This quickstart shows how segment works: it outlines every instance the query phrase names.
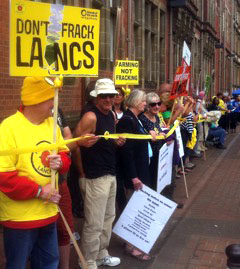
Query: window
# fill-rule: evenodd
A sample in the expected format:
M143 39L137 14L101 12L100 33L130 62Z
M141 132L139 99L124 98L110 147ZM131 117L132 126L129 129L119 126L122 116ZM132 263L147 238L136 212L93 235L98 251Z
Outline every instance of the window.
M141 55L142 44L141 41L142 40L141 35L141 4L139 0L135 0L134 3L133 9L134 17L134 40L133 44L134 48L134 59L140 61Z
M158 60L156 56L157 52L157 21L158 23L157 16L157 7L150 2L146 1L145 4L145 56L144 63L145 71L144 73L146 82L153 81L157 82L156 70L157 72L157 60Z

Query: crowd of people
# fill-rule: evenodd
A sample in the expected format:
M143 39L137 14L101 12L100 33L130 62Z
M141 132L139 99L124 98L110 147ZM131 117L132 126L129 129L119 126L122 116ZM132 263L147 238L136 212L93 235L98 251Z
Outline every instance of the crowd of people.
M58 213L58 206L63 213L72 231L74 231L72 212L80 215L77 203L81 203L83 208L84 221L80 238L80 246L89 269L95 269L102 265L117 266L121 262L120 258L111 256L108 251L112 230L112 225L116 215L116 208L121 214L134 191L140 190L144 184L157 191L159 151L165 143L174 145L171 183L162 190L161 194L174 201L174 191L176 184L176 179L189 172L197 166L192 162L192 157L201 157L203 152L207 150L206 145L212 145L219 149L225 149L225 139L228 132L236 129L240 111L239 96L231 100L220 93L213 97L207 106L204 90L195 96L184 96L171 101L171 84L163 83L157 91L147 93L143 90L134 89L127 97L121 87L117 87L111 79L103 78L91 83L88 88L89 95L88 102L83 109L80 120L73 132L74 137L84 136L85 138L58 149L57 154L50 154L47 150L42 153L34 152L17 155L12 154L0 157L0 222L3 227L6 269L24 269L29 261L34 269L53 268L68 269L70 256L70 237ZM26 77L23 83L21 94L21 105L17 113L3 121L0 128L0 150L9 150L26 147L31 149L37 145L49 145L52 140L53 121L52 116L54 91L50 81L39 77ZM58 115L57 142L72 138L72 133L60 109ZM167 137L166 135L177 120L179 121L184 153L183 161L184 169L179 155L179 147L175 132ZM126 243L125 247L126 253L141 261L152 260L151 256ZM151 140L141 139L124 139L124 133L137 134L151 134ZM59 173L58 185L53 190L50 183L51 169ZM99 138L107 132L120 134L118 139L109 139ZM67 175L71 162L77 173ZM183 208L183 204L177 202L177 208ZM158 140L157 135L161 135L164 139ZM78 182L80 189L78 193Z

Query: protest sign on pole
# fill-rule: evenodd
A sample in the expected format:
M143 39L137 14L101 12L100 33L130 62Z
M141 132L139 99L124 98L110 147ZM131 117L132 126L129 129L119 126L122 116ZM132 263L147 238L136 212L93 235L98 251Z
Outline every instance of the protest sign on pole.
M75 7L19 0L11 0L10 23L10 76L45 76L53 75L89 76L98 76L99 40L100 11L93 9Z
M178 149L180 158L182 158L184 155L184 151L182 139L180 129L180 127L178 126L175 131L176 133L176 137L178 145Z
M177 69L174 80L170 95L169 99L171 100L181 96L188 96L187 85L190 78L191 66L179 66Z
M191 58L191 52L188 46L187 47L187 43L184 41L183 47L182 60L185 62L181 64L184 65L184 63L188 66L190 66Z
M161 148L159 152L158 170L157 183L157 192L160 193L164 188L166 186L170 184L171 184L172 174L172 162L173 156L174 142L168 146L166 142Z
M191 62L191 52L186 42L184 41L183 47L182 58L182 66L190 66ZM189 92L190 78L190 76L187 82L186 89L187 92Z
M136 191L133 194L122 214L113 228L113 232L123 239L136 247L145 253L149 253L160 234L171 216L176 208L177 204L154 191L144 185L142 190Z
M114 75L115 85L138 85L139 83L139 63L138 61L122 60L117 60L116 63L115 68L114 72L115 71Z
M179 126L178 126L175 131L176 133L176 137L178 145L178 149L181 162L182 169L183 173L184 182L186 194L187 199L189 197L187 184L185 172L184 167L183 161L182 157L184 156L184 149L181 135L180 128Z

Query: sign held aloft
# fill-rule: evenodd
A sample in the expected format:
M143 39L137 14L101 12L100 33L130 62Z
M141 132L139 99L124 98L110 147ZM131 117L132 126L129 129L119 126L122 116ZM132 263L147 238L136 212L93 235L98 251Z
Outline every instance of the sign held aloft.
M138 85L139 83L139 63L138 61L122 60L117 60L116 63L114 75L115 83L115 85Z
M170 99L174 99L180 96L188 96L187 85L190 78L191 66L178 66L177 69L172 87L171 93L170 95Z
M15 76L44 76L53 75L90 76L98 76L99 27L100 17L100 12L99 10L43 3L19 0L11 0L10 27L10 75Z

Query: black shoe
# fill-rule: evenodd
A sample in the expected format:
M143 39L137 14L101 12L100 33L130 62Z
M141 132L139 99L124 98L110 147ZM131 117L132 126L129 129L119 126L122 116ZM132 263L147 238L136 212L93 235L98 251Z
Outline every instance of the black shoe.
M182 203L177 203L177 209L179 209L183 208L184 204Z
M219 149L226 149L226 147L222 144L218 144L215 146Z
M179 203L173 199L170 199L177 204L177 208L179 209L183 208L184 204L183 203Z

